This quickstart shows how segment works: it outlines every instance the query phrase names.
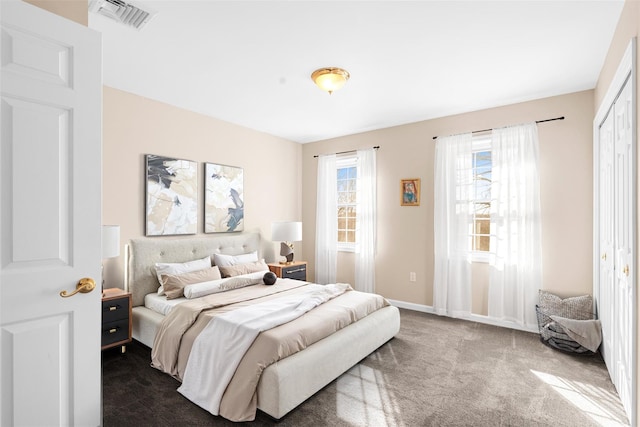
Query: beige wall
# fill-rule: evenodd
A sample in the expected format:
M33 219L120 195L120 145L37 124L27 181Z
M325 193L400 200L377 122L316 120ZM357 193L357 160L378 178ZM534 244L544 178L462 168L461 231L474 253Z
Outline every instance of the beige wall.
M25 2L30 3L41 8L49 11L58 15L74 21L86 26L88 25L88 0L25 0Z
M305 236L314 236L315 227L316 154L327 153L380 145L378 152L378 242L376 262L376 291L388 298L428 306L432 306L433 258L433 236L434 136L452 134L562 116L567 119L539 125L541 181L541 201L543 236L543 287L564 296L592 293L592 150L593 90L426 121L303 145L302 161L303 179L302 187L303 223ZM418 176L422 181L422 200L420 207L402 207L399 203L399 180ZM474 293L473 312L486 315L487 265L478 265L474 270ZM353 254L341 253L338 260L338 280L353 283ZM306 237L303 243L304 252L310 263L310 274L314 271L314 240ZM409 272L417 272L417 282L409 282Z
M640 36L640 1L636 0L626 0L625 4L613 38L595 90L594 103L594 117L600 107L626 49L631 39ZM637 322L636 353L638 356L636 363L636 384L640 388L640 291L638 291L638 283L636 283L636 306ZM637 84L638 80L637 74L640 69L640 56L636 50L636 87L637 89L636 100L640 100L640 85ZM640 110L638 102L636 106L638 114L636 124L640 123ZM640 227L637 227L637 232L636 241L640 243ZM640 212L640 196L639 194L637 211ZM636 401L636 410L640 417L640 410ZM638 154L638 163L640 166L640 150L637 150ZM640 266L640 261L636 259L636 267ZM640 251L636 251L636 256L640 256Z
M296 248L297 258L310 260L310 278L313 274L315 215L315 154L380 145L378 181L378 250L376 279L378 292L390 298L427 305L432 305L433 247L433 136L450 134L563 115L567 120L540 125L542 185L544 288L566 295L591 292L592 209L591 124L630 39L639 35L640 19L640 1L627 0L595 90L424 122L300 146L286 141L109 88L104 87L103 192L103 223L121 224L123 241L143 234L143 154L173 155L197 160L232 164L245 167L246 229L259 229L268 240L270 221L302 218L304 243ZM84 25L88 23L87 0L25 0L30 3ZM398 180L407 177L423 177L423 201L420 207L398 207ZM477 265L474 271L473 313L486 314L486 265ZM340 254L338 280L353 282L353 254ZM108 286L121 286L122 263L122 259L107 264ZM417 271L418 282L408 282L408 271ZM640 312L640 292L636 292L638 300L636 312ZM637 365L637 383L640 384L640 369ZM640 336L640 314L637 330Z
M271 262L279 252L279 243L271 244L271 222L279 220L300 220L301 208L299 195L301 190L301 145L292 142L105 86L103 92L103 224L117 224L121 226L121 240L123 244L132 238L144 236L145 176L145 154L165 155L198 162L199 186L203 185L203 162L209 162L244 167L245 231L261 231L265 258ZM122 287L123 258L106 261L106 286ZM203 212L199 212L198 234L203 234ZM199 206L203 206L204 191L199 187ZM302 247L296 247L297 257L303 259ZM152 237L158 239L175 237Z
M624 5L623 10L610 46L604 63L600 73L598 81L594 91L594 116L595 116L614 76L620 62L626 50L631 39L640 35L640 1L636 0L627 0ZM640 65L640 54L636 57Z

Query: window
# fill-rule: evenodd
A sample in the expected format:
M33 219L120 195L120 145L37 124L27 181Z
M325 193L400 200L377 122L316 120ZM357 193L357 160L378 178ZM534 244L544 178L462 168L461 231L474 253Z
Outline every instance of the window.
M476 262L484 259L492 249L491 205L492 166L490 145L491 141L490 137L476 137L473 142L472 164L473 174L472 216L473 214L470 236L470 248Z
M338 159L337 166L337 211L338 233L338 250L343 251L354 251L356 240L356 231L357 193L357 157L350 157Z

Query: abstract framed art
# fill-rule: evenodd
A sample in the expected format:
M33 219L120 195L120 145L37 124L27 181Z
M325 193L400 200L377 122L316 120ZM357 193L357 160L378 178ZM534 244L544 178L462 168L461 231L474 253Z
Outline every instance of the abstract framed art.
M197 230L198 204L198 197L197 162L154 155L145 155L146 165L146 225L145 230L147 236L196 234Z
M401 179L401 206L420 206L420 178L411 178L409 179Z
M244 227L244 206L243 183L243 168L239 167L209 163L205 163L205 211L204 215L205 225L204 229L205 233L233 232L243 231Z

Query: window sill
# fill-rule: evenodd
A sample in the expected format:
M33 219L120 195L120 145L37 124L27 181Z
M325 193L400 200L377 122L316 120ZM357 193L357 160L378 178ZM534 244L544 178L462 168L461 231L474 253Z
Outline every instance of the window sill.
M469 257L469 261L472 263L490 263L492 260L494 255L492 253L472 252Z
M338 244L337 249L338 252L346 252L355 253L355 245L352 245Z

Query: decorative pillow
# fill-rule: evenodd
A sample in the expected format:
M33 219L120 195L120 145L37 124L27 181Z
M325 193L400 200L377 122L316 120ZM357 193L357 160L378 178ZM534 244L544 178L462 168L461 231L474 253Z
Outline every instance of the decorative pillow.
M184 294L186 298L191 299L222 292L228 290L251 285L262 283L263 272L258 272L245 275L199 283L188 285L184 288Z
M591 295L586 295L567 298L563 299L547 291L539 290L539 307L546 315L555 315L576 320L588 320L593 318L593 301Z
M265 285L272 285L277 282L277 277L273 272L269 271L270 272L265 273L263 277L263 281Z
M168 299L174 299L184 296L184 287L188 285L198 283L221 279L221 275L217 266L209 268L195 271L178 275L168 274L162 274L161 276L165 294Z
M155 268L158 281L160 285L158 292L159 295L164 295L164 289L161 274L169 274L176 275L209 268L211 267L211 260L209 256L200 259L181 263L156 263Z
M225 291L239 288L257 284L262 283L262 278L249 277L243 276L238 276L232 277L224 281L220 286L220 291Z
M234 265L228 266L219 266L219 268L223 278L237 276L256 272L267 271L269 270L267 265L263 259L255 262Z
M233 266L233 265L249 263L258 261L259 259L256 251L250 253L235 255L213 254L214 264L220 267L225 266Z

